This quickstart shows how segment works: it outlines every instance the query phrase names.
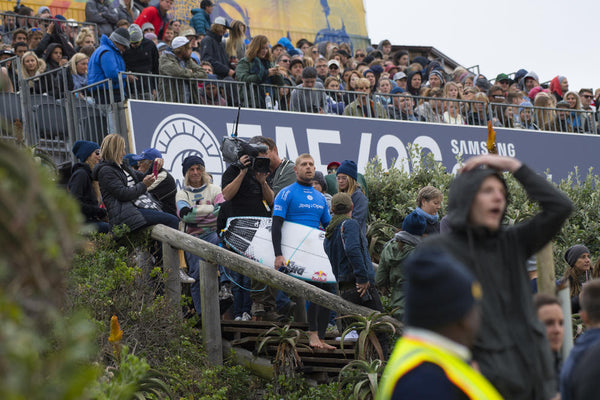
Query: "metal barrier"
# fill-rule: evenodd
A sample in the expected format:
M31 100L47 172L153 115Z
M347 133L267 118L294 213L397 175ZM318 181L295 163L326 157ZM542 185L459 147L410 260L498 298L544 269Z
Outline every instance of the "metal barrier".
M171 102L191 104L217 105L235 107L239 105L247 107L249 103L248 93L245 83L232 80L221 80L201 79L179 78L162 75L122 72L120 76L120 90L130 99Z
M73 159L70 149L75 140L88 140L100 143L107 133L125 132L123 93L127 98L144 100L259 108L266 108L265 96L269 93L272 108L277 110L346 115L446 124L485 126L490 120L495 127L540 130L559 132L600 134L596 113L591 111L547 108L444 98L429 98L400 94L375 93L367 99L365 93L359 92L285 86L257 85L230 80L188 79L137 73L120 73L119 88L113 87L112 81L107 80L72 91L68 90L70 74L69 68L60 68L27 78L20 77L20 63L17 57L0 62L5 82L14 81L20 90L17 94L9 84L0 87L0 119L0 138L20 141L30 146L37 146L47 151L57 163Z
M117 124L118 118L114 117L118 110L118 105L113 106L114 101L104 104L97 104L94 96L94 92L105 92L100 96L95 97L102 97L114 100L112 85L105 86L111 81L109 79L90 85L89 85L68 93L67 98L67 104L68 112L72 117L72 122L71 137L73 141L80 140L86 140L101 143L104 138L107 134L120 131Z
M2 22L9 18L14 18L15 22L13 26L7 30L2 32L4 43L11 43L13 32L19 29L26 29L24 30L34 29L38 30L43 34L45 34L48 26L53 22L66 36L71 44L75 45L75 40L82 27L88 28L94 36L96 45L98 42L98 31L96 23L77 21L61 21L53 18L27 17L1 12Z

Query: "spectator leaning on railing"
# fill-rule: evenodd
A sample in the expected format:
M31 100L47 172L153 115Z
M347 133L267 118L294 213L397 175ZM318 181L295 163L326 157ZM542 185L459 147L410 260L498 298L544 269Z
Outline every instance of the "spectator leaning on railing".
M161 86L158 95L160 101L199 104L198 91L198 82L188 78L198 79L205 79L207 75L204 69L195 63L191 58L191 49L189 44L189 40L185 37L179 36L173 40L172 47L172 51L167 50L160 56L159 63L159 74L166 75L175 78L186 78L188 79L161 79Z
M231 69L229 65L229 59L225 51L222 41L223 36L230 27L228 21L223 17L217 17L206 35L202 40L200 45L201 51L201 59L204 61L209 61L213 67L214 73L221 79L234 76L235 70Z
M125 72L125 63L121 54L130 47L130 36L128 31L123 28L119 28L110 35L110 38L105 35L101 37L99 48L93 53L88 64L88 86L107 79L112 81L114 97L115 102L121 101L124 95L120 93L119 82L119 72ZM103 91L95 90L91 92L97 97L98 102L105 104L110 100L106 99ZM127 79L131 81L135 80L134 76L128 74Z
M246 56L240 60L236 68L236 79L247 84L265 84L281 86L284 84L279 68L274 66L271 60L271 55L269 49L269 43L267 37L263 35L257 35L252 39L246 52ZM264 95L269 89L260 88L255 94L255 106L261 108L265 108ZM274 98L274 93L270 93L270 97Z

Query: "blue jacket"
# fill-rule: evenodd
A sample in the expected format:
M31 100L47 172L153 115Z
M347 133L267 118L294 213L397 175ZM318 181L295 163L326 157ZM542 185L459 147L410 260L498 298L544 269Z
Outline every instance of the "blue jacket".
M94 52L90 58L88 65L88 75L87 84L90 85L99 82L108 78L113 81L113 88L119 89L119 84L118 73L126 70L125 62L120 52L111 40L106 35L102 35L100 41L100 45Z
M561 400L569 400L573 399L572 390L572 372L583 357L593 346L600 343L600 329L591 329L580 336L576 341L574 346L564 364L560 376L560 386Z
M365 236L361 234L359 225L357 221L352 219L346 219L336 224L333 219L326 231L326 238L324 242L324 249L329 258L335 276L338 282L349 282L364 283L368 281L374 286L374 271L368 250L368 244Z
M206 32L210 29L211 23L209 14L207 14L205 10L200 8L195 8L191 10L193 16L190 21L190 24L195 30L198 35L206 35Z

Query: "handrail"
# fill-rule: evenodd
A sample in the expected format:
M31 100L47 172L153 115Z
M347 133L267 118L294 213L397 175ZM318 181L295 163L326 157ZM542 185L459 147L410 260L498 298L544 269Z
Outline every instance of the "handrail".
M164 225L156 225L152 228L151 237L163 243L163 255L166 259L163 264L168 267L167 288L166 294L176 307L179 303L180 285L176 268L176 256L173 248L178 248L201 257L208 263L223 265L232 270L292 295L300 297L335 311L340 315L358 314L364 316L368 316L377 311L350 302L301 280L294 278L215 245ZM216 287L205 287L216 281L216 268L207 268L202 263L200 268L203 339L209 353L209 358L218 363L220 349L215 349L214 342L220 342L220 320L219 315L215 315L215 310L219 309ZM384 316L383 320L392 324L397 329L401 330L403 326L401 322L389 316ZM214 272L215 278L207 281L201 274Z

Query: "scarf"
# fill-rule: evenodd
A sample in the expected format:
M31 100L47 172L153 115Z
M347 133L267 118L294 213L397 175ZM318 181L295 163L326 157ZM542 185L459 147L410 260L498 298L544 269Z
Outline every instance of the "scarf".
M415 210L415 212L419 215L424 217L429 222L434 223L438 221L438 214L432 215L424 211L419 207L418 206Z
M352 218L345 214L342 214L338 215L334 215L331 220L326 229L325 234L326 239L331 239L335 230L337 226L343 222L345 220L350 219Z

